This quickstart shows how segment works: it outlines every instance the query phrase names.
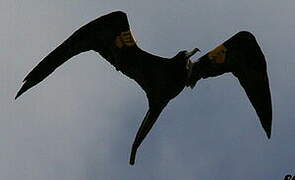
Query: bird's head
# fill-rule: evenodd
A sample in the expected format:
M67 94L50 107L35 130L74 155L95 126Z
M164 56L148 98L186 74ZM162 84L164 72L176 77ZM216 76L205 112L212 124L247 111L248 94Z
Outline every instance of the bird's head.
M189 51L184 50L179 52L176 56L176 58L181 59L187 60L197 52L200 51L198 48L194 48L193 50L189 52Z

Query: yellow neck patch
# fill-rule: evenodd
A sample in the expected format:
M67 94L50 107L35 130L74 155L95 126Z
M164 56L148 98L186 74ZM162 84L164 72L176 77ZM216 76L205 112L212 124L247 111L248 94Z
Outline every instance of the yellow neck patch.
M214 49L208 53L208 58L215 61L217 63L224 63L226 55L227 48L226 50L226 48L223 44L219 46Z
M121 34L117 36L115 40L115 44L118 48L122 48L124 46L131 46L135 45L135 41L132 35L130 30L123 32L121 32Z

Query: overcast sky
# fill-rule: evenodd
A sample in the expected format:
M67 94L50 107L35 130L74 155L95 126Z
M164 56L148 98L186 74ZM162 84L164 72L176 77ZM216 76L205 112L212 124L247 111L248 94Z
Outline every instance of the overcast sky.
M51 0L0 0L0 7L0 116L0 180L98 180L131 179L141 180L160 179L214 180L283 179L286 174L295 174L295 110L294 92L295 86L295 20L295 0L191 0L187 1L177 0L151 0L141 2L137 0L73 0L69 1ZM82 53L66 63L47 79L14 102L14 97L25 75L44 57L79 27L96 18L115 10L122 10L127 12L131 28L139 46L149 52L166 57L172 57L180 50L198 47L203 51L192 58L196 59L237 32L243 30L251 31L256 37L267 59L273 102L273 132L271 140L267 139L255 113L238 81L230 74L200 81L194 90L186 89L168 105L138 151L136 165L131 167L128 163L131 146L137 130L147 109L147 103L144 93L135 82L119 73L95 52Z

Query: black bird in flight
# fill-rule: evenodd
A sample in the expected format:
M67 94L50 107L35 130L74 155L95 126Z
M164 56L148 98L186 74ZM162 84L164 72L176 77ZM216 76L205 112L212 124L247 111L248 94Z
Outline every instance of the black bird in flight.
M268 138L271 136L272 112L271 97L267 73L265 58L255 38L251 33L243 31L238 33L217 47L200 58L197 62L192 62L189 58L197 52L197 47L190 52L186 51L181 51L175 56L171 58L165 58L153 55L140 49L137 45L131 33L127 17L125 13L120 11L116 11L98 18L85 25L79 29L48 55L25 77L23 85L17 94L15 98L17 98L26 91L40 82L52 73L54 70L72 57L86 51L93 50L97 52L118 70L138 83L145 92L148 99L149 108L140 126L133 143L130 158L130 165L134 164L137 150L140 145L150 130L165 106L186 87L194 87L197 81L203 78L218 76L228 72L233 73L238 79L255 109Z

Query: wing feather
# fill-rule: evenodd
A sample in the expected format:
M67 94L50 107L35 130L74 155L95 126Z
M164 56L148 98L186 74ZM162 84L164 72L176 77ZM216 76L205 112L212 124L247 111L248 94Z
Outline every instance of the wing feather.
M24 84L18 92L15 99L32 87L39 83L53 72L57 68L72 57L85 51L94 50L100 53L104 58L118 69L119 67L119 62L122 51L125 49L124 45L128 45L130 46L135 45L129 30L129 25L127 17L125 13L118 11L106 15L99 18L83 26L75 32L66 40L54 50L45 57L24 79ZM120 35L127 32L128 38L122 40ZM131 38L131 44L129 43ZM121 43L121 46L118 44Z
M228 40L202 57L196 62L192 63L192 72L189 81L188 86L194 87L199 79L218 76L231 71L238 79L241 85L245 91L259 118L268 138L271 136L272 116L272 109L271 94L269 86L269 82L267 72L266 60L253 34L243 31L238 33Z

